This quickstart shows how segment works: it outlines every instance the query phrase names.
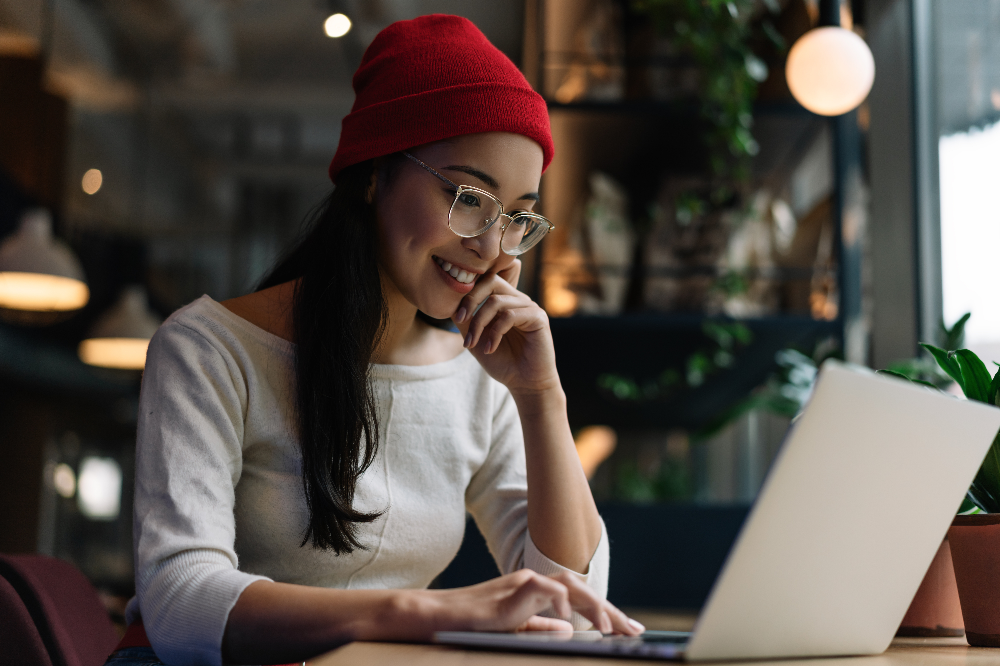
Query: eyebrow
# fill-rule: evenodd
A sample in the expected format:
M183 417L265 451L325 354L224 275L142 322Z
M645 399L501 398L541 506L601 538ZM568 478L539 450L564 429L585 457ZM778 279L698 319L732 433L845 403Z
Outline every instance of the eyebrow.
M500 184L495 178L473 167L462 165L450 165L442 168L442 170L456 171L468 174L478 179L487 185L495 189L500 189ZM518 198L518 200L529 200L537 202L540 200L538 192L531 192L525 194Z

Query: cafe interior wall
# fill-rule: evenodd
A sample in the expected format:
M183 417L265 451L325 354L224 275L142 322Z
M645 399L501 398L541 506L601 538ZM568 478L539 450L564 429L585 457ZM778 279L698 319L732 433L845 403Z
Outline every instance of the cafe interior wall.
M7 456L24 460L7 468L3 507L21 506L19 528L0 536L0 550L39 550L70 558L106 588L127 595L131 583L129 494L138 375L89 369L75 360L74 346L125 284L140 282L147 288L150 305L162 316L206 292L218 301L248 291L299 230L301 222L329 189L324 169L337 144L340 120L354 100L349 80L369 39L391 21L431 12L465 14L529 74L541 63L537 40L541 27L531 20L549 4L540 0L507 3L448 0L249 0L218 2L115 0L0 0L0 54L5 58L42 58L48 63L42 88L68 100L68 128L59 199L53 202L58 233L71 242L86 268L94 298L78 316L42 329L0 324L0 407L4 415L0 433ZM788 425L788 417L755 410L738 418L698 445L685 429L642 426L618 432L618 453L593 478L597 495L612 500L625 467L662 470L681 465L684 500L721 505L745 505L756 493ZM833 138L813 118L792 109L784 125L780 115L794 106L775 83L783 97L755 127L761 150L758 163L782 161L781 142L790 129L801 138L796 163L806 190L832 180ZM121 511L115 519L93 520L81 515L76 498L61 496L54 480L60 463L78 472L85 457L115 459L121 472ZM780 0L780 8L800 32L816 22L817 1ZM573 145L570 141L543 186L545 214L559 215L558 176ZM527 264L523 286L541 300L545 266L556 245ZM341 10L354 19L353 29L342 39L329 39L320 30L324 17ZM101 170L104 184L95 195L81 189L82 174L93 167ZM573 125L575 109L566 107L553 123L557 135ZM702 313L689 317L692 340L698 337ZM0 219L0 238L13 230L15 218ZM649 502L664 497L641 490L630 499ZM807 319L825 327L829 308L812 318ZM767 348L761 366L768 368L775 349ZM864 125L865 108L848 122ZM780 57L770 64L772 74L782 71ZM14 483L17 470L33 472Z

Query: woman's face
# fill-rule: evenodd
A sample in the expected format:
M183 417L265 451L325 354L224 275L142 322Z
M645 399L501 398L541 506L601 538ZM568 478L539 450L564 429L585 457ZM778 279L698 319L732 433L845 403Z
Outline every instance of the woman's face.
M396 168L388 186L377 183L374 200L379 228L379 252L382 271L390 285L418 309L435 318L449 318L454 314L462 298L484 274L498 272L510 266L515 259L500 250L501 218L484 234L471 238L458 237L448 226L448 212L456 194L448 185L409 159L404 159ZM521 135L508 133L482 133L463 136L418 147L407 151L458 185L473 186L490 192L503 203L505 213L531 209L536 202L543 161L542 149L537 143ZM449 264L468 273L455 278L444 268ZM469 274L474 274L470 282L459 281Z

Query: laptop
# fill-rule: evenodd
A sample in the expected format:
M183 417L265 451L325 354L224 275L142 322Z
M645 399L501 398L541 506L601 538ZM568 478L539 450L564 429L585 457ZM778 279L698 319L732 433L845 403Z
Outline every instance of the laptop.
M960 399L864 369L828 360L821 368L812 398L789 432L691 632L647 632L641 637L603 636L597 631L520 633L436 632L436 643L490 649L700 661L882 654L890 643L1000 425L1000 408ZM660 575L684 575L679 570Z

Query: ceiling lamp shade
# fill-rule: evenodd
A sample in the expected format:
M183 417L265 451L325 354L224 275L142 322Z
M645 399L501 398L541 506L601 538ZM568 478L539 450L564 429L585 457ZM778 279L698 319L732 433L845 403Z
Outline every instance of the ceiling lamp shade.
M61 312L78 310L88 302L90 294L79 262L65 243L53 237L51 216L46 209L31 209L23 215L19 229L0 245L0 308L32 312Z
M790 90L797 101L808 110L820 115L829 116L841 115L852 110L862 103L870 91L875 77L875 65L871 51L863 39L855 33L840 27L828 26L811 30L801 37L791 48L786 62L786 79Z
M87 364L101 367L131 370L140 370L144 368L149 341L161 323L160 319L148 309L146 290L137 284L126 288L117 302L98 319L91 331L91 337L81 342L78 351L80 359Z

